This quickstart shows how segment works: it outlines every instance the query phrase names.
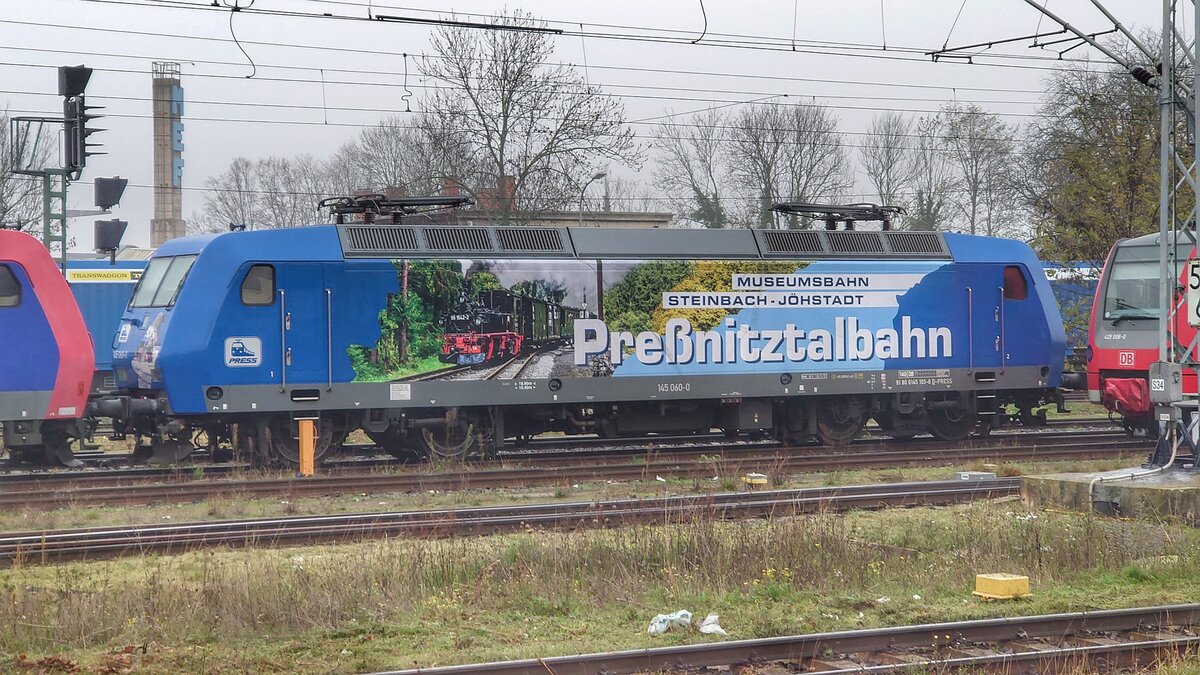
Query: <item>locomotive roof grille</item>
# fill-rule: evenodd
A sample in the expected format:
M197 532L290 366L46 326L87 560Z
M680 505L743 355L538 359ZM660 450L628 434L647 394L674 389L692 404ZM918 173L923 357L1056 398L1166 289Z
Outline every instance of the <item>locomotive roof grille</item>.
M721 230L623 229L557 227L348 224L337 226L345 258L469 257L475 255L510 258L717 259L797 259L807 260L864 258L951 259L951 252L940 232L719 229Z
M501 228L496 230L497 240L501 251L547 251L564 252L563 240L559 230L550 228L529 228Z
M487 228L471 227L424 227L426 245L429 250L452 251L456 250L469 251L491 251L495 249Z
M875 232L843 231L827 231L826 233L832 251L836 253L854 254L869 253L884 253L881 233Z
M934 232L889 232L886 237L892 251L896 253L927 254L943 253L942 239Z
M365 225L351 225L346 227L346 237L352 251L359 252L418 251L416 232L412 227L381 226Z
M769 252L774 253L821 253L825 250L819 234L814 231L782 230L780 231L764 231L763 236Z

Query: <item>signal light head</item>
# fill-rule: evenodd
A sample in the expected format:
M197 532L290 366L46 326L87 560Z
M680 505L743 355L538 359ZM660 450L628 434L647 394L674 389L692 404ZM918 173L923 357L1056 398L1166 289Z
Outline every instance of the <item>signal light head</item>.
M91 77L93 69L81 65L79 66L65 66L59 67L58 72L59 96L70 97L82 95Z

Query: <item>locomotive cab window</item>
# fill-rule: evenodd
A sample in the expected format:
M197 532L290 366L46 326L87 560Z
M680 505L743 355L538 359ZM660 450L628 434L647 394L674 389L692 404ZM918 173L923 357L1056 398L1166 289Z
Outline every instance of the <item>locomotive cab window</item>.
M15 307L20 304L21 294L21 286L12 269L6 265L0 265L0 308Z
M130 302L130 308L143 308L168 307L173 305L197 255L179 256L153 259L142 276Z
M273 304L275 293L275 269L269 265L252 265L245 275L241 285L241 300L243 304L250 306L264 306Z
M1005 299L1012 300L1025 300L1028 296L1028 284L1025 276L1019 266L1010 266L1004 267L1004 282L1003 286L1004 290L1003 295Z

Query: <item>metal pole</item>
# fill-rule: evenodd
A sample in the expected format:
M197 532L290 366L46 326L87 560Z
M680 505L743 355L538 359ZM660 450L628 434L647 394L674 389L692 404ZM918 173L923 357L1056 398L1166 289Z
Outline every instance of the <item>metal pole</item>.
M1128 71L1133 68L1130 64L1111 50L1105 47L1093 38L1081 31L1033 0L1025 0L1028 4L1078 37L1120 65ZM1164 31L1170 29L1169 19L1164 19ZM1164 0L1164 12L1169 5L1170 0ZM1164 71L1163 81L1170 82Z
M596 264L597 302L597 318L603 321L604 317L603 298L603 261L597 258ZM581 189L578 204L578 221L579 227L583 227L583 201L586 190L592 183L598 180L607 178L606 172L599 172L592 176L590 180L585 183Z
M1141 42L1137 36L1126 28L1103 4L1100 0L1092 0L1092 2L1113 24L1115 28L1128 38L1148 59L1154 59L1154 54L1146 45Z
M1172 0L1163 0L1162 72L1160 81L1164 86L1159 86L1160 128L1160 156L1159 243L1160 277L1159 299L1160 317L1158 334L1159 360L1163 362L1170 361L1168 324L1172 294L1170 290L1172 286L1169 271L1171 254L1169 242L1173 227L1171 208L1172 185L1171 180L1171 130L1173 123L1173 101L1174 93L1171 51L1173 42Z

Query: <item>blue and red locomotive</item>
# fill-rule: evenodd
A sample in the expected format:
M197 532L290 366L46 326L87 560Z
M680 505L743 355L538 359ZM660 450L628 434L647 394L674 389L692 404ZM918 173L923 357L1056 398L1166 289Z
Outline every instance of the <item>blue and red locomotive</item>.
M0 419L5 445L14 456L29 460L78 465L71 452L70 442L86 434L82 422L93 380L95 364L91 337L67 282L44 246L34 238L18 231L0 230L0 334L6 338L0 356Z

